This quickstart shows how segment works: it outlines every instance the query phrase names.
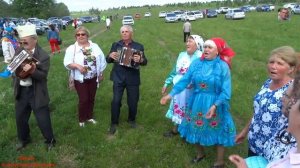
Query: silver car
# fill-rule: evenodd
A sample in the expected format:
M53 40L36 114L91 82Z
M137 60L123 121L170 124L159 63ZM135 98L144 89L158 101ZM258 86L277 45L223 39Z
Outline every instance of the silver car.
M245 12L240 9L229 9L227 13L225 15L225 19L244 19L245 17Z

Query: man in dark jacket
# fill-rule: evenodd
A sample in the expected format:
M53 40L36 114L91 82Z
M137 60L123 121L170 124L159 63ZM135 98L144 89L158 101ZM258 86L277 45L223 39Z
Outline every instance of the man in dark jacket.
M109 131L110 134L115 134L116 130L116 126L118 125L119 121L120 110L122 98L125 88L127 92L127 102L129 109L128 122L132 128L136 128L136 119L137 109L139 97L140 73L139 68L147 64L147 60L144 53L144 49L143 45L139 43L132 40L133 30L131 26L123 25L120 30L122 40L117 42L113 43L110 51L106 59L107 63L114 63L110 78L113 82L113 99L111 103L111 125Z
M49 104L50 99L49 98L47 84L47 77L50 65L50 58L48 54L37 44L37 38L35 27L34 25L25 25L23 26L18 26L17 29L20 38L21 50L17 52L16 56L23 50L33 54L32 57L39 61L37 64L33 63L26 63L22 68L22 72L29 74L26 76L21 76L16 72L16 76L18 76L14 78L14 89L15 101L16 119L18 138L20 142L17 146L17 150L23 149L27 144L31 142L29 125L28 123L30 116L32 110L35 115L38 125L45 139L47 150L49 150L53 147L56 142L54 138L50 117Z

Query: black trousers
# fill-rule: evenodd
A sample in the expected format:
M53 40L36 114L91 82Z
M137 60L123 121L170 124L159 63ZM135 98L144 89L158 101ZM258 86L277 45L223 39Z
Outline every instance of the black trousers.
M117 124L119 123L120 109L122 105L121 103L123 94L125 89L126 89L127 93L127 104L129 109L128 120L129 121L135 121L137 112L137 107L139 99L139 85L126 85L128 84L114 82L113 87L113 99L111 103L111 124Z
M183 39L185 43L187 39L190 35L190 32L184 32L184 37L183 38L185 39Z
M39 107L41 108L35 108L34 101L34 94L33 87L21 87L20 92L20 94L15 104L16 116L16 121L18 138L22 143L26 143L30 141L30 130L28 122L32 111L34 112L37 122L38 125L42 133L42 134L46 140L45 143L55 143L55 141L51 124L49 106Z

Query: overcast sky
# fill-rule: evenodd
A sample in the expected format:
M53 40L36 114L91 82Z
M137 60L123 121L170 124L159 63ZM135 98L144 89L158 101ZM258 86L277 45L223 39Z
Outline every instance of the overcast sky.
M69 11L86 11L92 8L97 8L101 10L102 10L115 7L128 6L135 6L152 5L154 4L161 5L169 3L176 3L180 2L183 3L189 1L187 2L191 2L206 1L204 0L56 0L57 3L62 2L68 7ZM9 2L9 0L4 0L7 2Z
M97 8L101 10L115 7L128 6L136 6L151 5L156 4L161 5L169 3L176 3L181 2L183 3L189 1L189 2L193 2L202 1L200 0L56 0L57 3L62 2L67 5L68 9L71 11L84 11L92 8Z

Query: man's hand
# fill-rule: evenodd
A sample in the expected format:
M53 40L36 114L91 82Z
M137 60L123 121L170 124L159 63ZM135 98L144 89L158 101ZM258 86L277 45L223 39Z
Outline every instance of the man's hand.
M134 53L133 58L134 62L138 63L142 62L142 60L141 55L135 54Z
M113 60L117 60L118 58L118 53L117 52L113 52L109 54L109 57L113 59Z

